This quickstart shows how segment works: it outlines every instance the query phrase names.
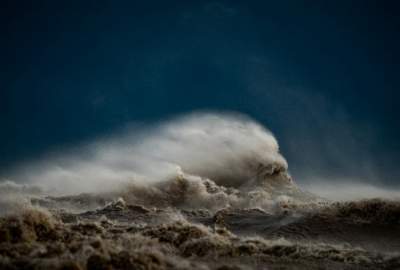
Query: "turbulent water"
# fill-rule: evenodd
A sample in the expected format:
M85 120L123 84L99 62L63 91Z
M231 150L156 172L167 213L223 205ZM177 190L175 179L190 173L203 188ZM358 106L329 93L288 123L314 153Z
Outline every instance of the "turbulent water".
M332 202L300 189L289 175L287 162L279 152L277 141L269 131L248 118L241 116L202 113L172 120L154 127L126 132L122 135L104 139L64 154L52 155L34 163L21 166L6 175L11 180L0 183L0 269L240 269L400 269L400 203L394 200L367 200L343 202Z

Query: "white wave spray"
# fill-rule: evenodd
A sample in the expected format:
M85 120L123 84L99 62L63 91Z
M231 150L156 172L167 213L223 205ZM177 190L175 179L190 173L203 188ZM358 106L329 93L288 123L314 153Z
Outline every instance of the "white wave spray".
M11 176L11 180L42 186L56 194L73 194L85 192L105 192L118 189L124 184L144 185L161 182L179 175L182 171L189 174L211 179L221 186L236 187L249 185L260 174L271 175L275 172L287 171L287 163L279 151L278 144L272 133L259 124L249 118L238 114L194 113L145 129L133 129L122 135L115 135L110 139L98 141L82 148L72 154L60 154L25 167L21 167Z

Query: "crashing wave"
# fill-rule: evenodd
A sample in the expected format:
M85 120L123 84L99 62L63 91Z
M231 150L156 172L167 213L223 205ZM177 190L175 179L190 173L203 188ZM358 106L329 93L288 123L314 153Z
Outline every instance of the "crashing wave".
M106 201L113 197L122 197L128 202L153 206L171 206L185 208L199 208L219 209L227 207L255 207L270 208L278 201L307 200L316 198L302 191L294 184L289 174L286 160L279 152L278 144L271 132L252 120L240 115L217 114L203 113L182 117L143 131L132 130L121 136L91 144L82 150L85 154L78 153L55 156L25 167L21 167L10 177L43 188L32 193L26 184L20 186L8 184L7 189L14 194L36 195L40 193L55 197L58 204L63 200L60 195L76 202L83 196L71 198L82 193L92 194L88 198L99 201ZM2 185L0 192L6 187Z
M118 137L99 141L72 153L53 156L31 165L20 167L5 177L16 180L0 183L0 269L30 268L39 269L245 269L263 269L266 264L269 269L322 269L400 269L400 254L393 252L399 244L400 207L398 202L376 200L334 203L320 198L299 188L289 174L287 162L281 154L276 140L270 132L255 122L243 116L204 113L180 118L145 130L132 130Z

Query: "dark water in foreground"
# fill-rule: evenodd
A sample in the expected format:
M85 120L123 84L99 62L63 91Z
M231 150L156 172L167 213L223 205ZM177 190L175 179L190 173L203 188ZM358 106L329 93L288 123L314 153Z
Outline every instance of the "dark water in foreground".
M37 197L31 200L32 206L12 215L7 215L0 219L0 269L221 269L400 269L400 203L389 201L375 200L335 203L319 201L300 205L285 203L279 205L272 211L267 211L260 208L239 208L227 207L216 211L204 208L190 209L176 205L167 205L158 207L128 203L123 198L113 199L98 195L81 194L77 196L53 197Z

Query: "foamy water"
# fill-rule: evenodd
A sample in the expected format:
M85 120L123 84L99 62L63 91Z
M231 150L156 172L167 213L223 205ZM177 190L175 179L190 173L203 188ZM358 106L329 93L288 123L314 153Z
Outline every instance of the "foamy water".
M287 162L279 151L277 140L266 128L245 116L232 114L196 113L143 128L134 128L71 150L66 150L20 166L2 176L9 181L0 182L0 268L17 269L23 264L36 269L110 269L245 269L281 269L282 265L292 269L395 269L400 266L400 255L394 251L399 245L400 204L396 201L374 200L340 203L326 200L299 188L289 174ZM327 186L320 180L305 187L324 197L334 199L369 198L376 195L386 198L396 193L384 192L365 186L361 190L352 185L342 194L336 182Z

